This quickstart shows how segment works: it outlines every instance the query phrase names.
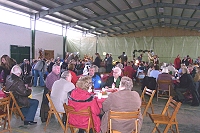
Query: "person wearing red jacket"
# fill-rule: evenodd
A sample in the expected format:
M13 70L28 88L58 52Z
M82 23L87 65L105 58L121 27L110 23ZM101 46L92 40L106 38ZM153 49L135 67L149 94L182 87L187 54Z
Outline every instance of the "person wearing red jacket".
M180 55L177 55L177 56L174 61L174 65L177 70L179 70L181 67L181 62Z
M129 61L127 65L127 66L124 67L124 76L128 76L129 78L133 79L133 77L136 72L131 65Z
M84 76L80 77L76 84L76 88L68 93L68 105L73 107L74 109L78 111L84 109L86 109L89 105L91 108L91 110L94 123L94 126L97 133L100 132L100 119L99 114L100 116L100 109L98 105L97 101L93 94L89 93L88 90L92 85L92 77L90 76ZM69 123L70 123L75 126L79 128L79 132L77 133L84 133L83 128L87 128L88 122L88 118L84 116L80 116L74 115L69 118Z
M76 83L78 79L78 78L74 70L75 69L75 65L71 63L69 64L68 65L68 69L70 72L72 76L72 78L71 82L75 85L76 85Z

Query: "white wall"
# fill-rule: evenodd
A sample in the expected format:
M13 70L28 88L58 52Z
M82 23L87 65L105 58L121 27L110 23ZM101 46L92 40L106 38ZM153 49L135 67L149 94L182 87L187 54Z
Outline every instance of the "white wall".
M63 38L62 36L49 33L42 32L40 31L36 31L35 46L35 56L36 58L39 57L39 49L46 50L54 50L54 58L58 57L63 58Z
M26 46L30 46L31 48L31 33L30 29L28 29L20 27L7 24L1 23L0 24L0 56L3 56L1 55L6 54L10 56L10 45Z
M2 23L0 23L0 57L4 54L6 54L10 56L10 45L27 46L29 46L31 49L30 51L32 51L31 43L31 30L26 28L20 27ZM63 57L63 38L62 36L48 33L39 31L36 31L35 46L35 58L38 58L39 54L39 52L38 54L39 49L46 50L54 50L54 58L56 58L58 56ZM32 52L31 54L31 58L32 56Z

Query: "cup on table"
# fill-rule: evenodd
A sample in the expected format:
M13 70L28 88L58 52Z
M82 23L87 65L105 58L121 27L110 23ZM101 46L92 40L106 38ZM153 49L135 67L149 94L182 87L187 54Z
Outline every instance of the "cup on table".
M102 97L102 93L100 91L98 94L98 99L101 99Z

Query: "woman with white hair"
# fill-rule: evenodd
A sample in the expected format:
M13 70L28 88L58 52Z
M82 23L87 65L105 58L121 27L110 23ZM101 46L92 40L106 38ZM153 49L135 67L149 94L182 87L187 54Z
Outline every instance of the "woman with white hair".
M121 74L122 70L118 67L114 67L116 68L113 68L113 76L110 76L106 81L105 85L103 86L111 88L114 82L115 88L119 88L119 86L121 79Z
M133 83L131 78L125 76L121 78L121 79L119 87L119 91L109 94L108 98L103 102L103 110L105 113L102 118L101 123L101 131L102 133L106 133L107 129L108 121L109 110L116 111L127 112L136 111L139 109L140 109L141 104L141 100L139 94L135 91L131 91L131 90L133 87ZM116 130L122 133L130 133L134 131L135 129L134 121L133 119L131 120L113 121L112 125L112 129ZM139 132L142 126L142 121L143 119L141 114L140 112L139 119L138 130Z

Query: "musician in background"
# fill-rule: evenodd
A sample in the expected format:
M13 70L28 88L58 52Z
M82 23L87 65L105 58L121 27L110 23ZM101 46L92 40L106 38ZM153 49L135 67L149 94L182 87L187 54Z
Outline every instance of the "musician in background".
M142 60L143 54L139 54L141 55L137 57L139 58L137 58L139 61L140 63Z

